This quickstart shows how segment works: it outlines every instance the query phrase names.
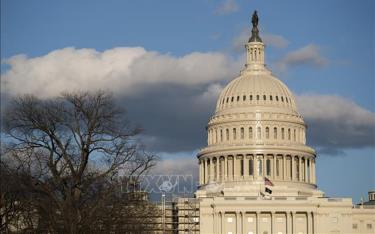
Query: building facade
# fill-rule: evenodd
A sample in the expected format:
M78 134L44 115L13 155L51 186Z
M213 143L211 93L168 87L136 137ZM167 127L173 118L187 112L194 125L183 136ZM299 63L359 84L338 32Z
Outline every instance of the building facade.
M315 170L316 152L306 144L306 125L302 116L298 113L294 96L285 84L273 75L265 64L265 46L259 34L258 25L258 17L255 11L252 20L253 27L251 36L246 46L246 64L240 75L231 81L223 90L218 99L215 112L208 122L207 131L208 135L207 146L198 153L199 167L199 188L196 193L196 197L199 201L199 225L200 233L251 234L280 234L291 233L295 234L330 233L375 233L375 208L373 204L354 206L351 198L328 198L317 188Z

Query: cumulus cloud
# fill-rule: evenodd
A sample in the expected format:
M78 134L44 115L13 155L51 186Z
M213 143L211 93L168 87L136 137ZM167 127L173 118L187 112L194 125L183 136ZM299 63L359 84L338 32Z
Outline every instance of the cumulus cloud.
M1 77L2 91L12 95L17 94L32 93L44 97L54 96L65 90L91 90L102 89L125 95L132 95L144 87L162 83L191 86L196 85L201 85L230 78L239 70L239 63L221 53L206 53L194 52L180 57L176 57L169 54L163 54L153 51L148 51L140 47L115 48L101 52L91 49L84 49L66 48L53 51L43 56L30 58L25 55L18 55L4 61L10 68Z
M291 67L295 67L301 65L308 65L316 67L321 67L327 64L328 60L324 57L321 54L320 48L316 45L312 44L310 44L306 46L298 49L287 54L276 63L277 68L282 71L284 71L289 68Z
M325 95L302 95L297 97L297 101L299 110L304 117L309 127L307 139L309 143L318 148L319 152L330 154L340 154L345 149L353 148L374 147L375 145L375 113L365 109L348 99L339 96Z
M30 58L24 55L15 56L5 61L10 67L1 77L2 93L2 103L12 95L27 93L32 93L45 98L57 95L62 91L71 90L85 90L106 89L113 92L119 104L128 110L129 119L141 125L145 130L142 137L148 149L155 151L164 151L173 152L194 150L202 147L207 143L205 127L209 118L213 114L219 93L229 80L233 78L242 65L243 60L234 60L221 53L192 53L178 57L153 51L148 51L140 47L133 48L115 48L101 52L91 49L81 49L67 48L53 51L43 56ZM308 142L322 152L337 153L344 149L370 147L374 147L375 119L375 114L361 107L352 101L338 96L320 95L297 95L300 110L309 126L308 133Z
M288 46L289 42L287 39L280 35L274 34L265 33L261 33L261 37L266 46L269 46L277 48L284 48ZM248 42L248 38L249 40L251 34L251 30L250 26L241 31L239 35L235 36L232 40L232 47L235 51L239 52L243 52L244 50L244 45Z
M225 0L216 8L215 13L220 15L224 15L233 13L239 10L238 4L237 4L236 0Z

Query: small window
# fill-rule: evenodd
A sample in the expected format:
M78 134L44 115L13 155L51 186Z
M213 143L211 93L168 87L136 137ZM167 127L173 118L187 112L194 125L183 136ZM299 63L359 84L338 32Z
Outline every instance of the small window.
M229 129L226 129L226 140L229 141Z
M263 100L266 100L266 95L263 95Z
M234 97L232 97L231 100L232 103L234 101Z
M229 97L227 97L226 103L230 102L229 101Z
M276 96L276 101L278 101L278 96Z
M288 129L288 140L291 140L291 131L292 130Z
M283 141L285 139L285 135L284 128L281 128L281 137Z
M253 131L252 127L249 127L249 138L252 139L253 137Z
M223 98L222 103L223 105L225 101L225 98Z
M220 139L222 143L223 140L223 130L221 128L220 133Z
M241 133L241 139L244 139L244 128L242 126L240 131L241 131L240 135Z
M260 100L258 99L260 98L258 94L256 97L257 100Z
M240 96L237 96L237 101L241 100L240 99Z
M236 140L236 128L233 128L233 139Z
M252 101L253 97L254 96L250 95L250 101Z
M296 140L296 129L294 129L293 136L294 143Z
M274 127L274 139L277 139L277 129L278 128Z
M274 100L273 99L272 95L270 95L270 101Z
M288 98L287 97L285 98L287 103L288 103Z
M282 98L281 96L281 101L284 102L283 96Z
M246 95L243 96L243 101L247 100L246 99Z
M266 139L269 139L269 127L266 127Z

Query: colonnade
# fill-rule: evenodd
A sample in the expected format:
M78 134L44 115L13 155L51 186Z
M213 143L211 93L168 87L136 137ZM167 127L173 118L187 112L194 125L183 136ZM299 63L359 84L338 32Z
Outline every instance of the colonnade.
M314 184L316 183L315 170L315 156L284 155L280 154L246 154L248 155L240 154L236 155L214 156L210 157L206 156L201 156L199 160L199 181L201 185L206 184L211 181L219 182L249 180L255 180L264 177L274 180L289 181L302 182Z
M308 212L304 211L300 212L296 211L281 211L283 212L275 211L261 211L250 212L242 211L236 211L232 212L224 211L215 211L213 218L214 218L214 233L234 233L251 233L256 234L261 233L265 233L265 230L269 230L269 233L283 233L281 234L289 233L293 234L298 233L311 234L316 233L316 212ZM268 225L261 225L261 218L265 215L270 218L270 222L267 221ZM296 225L298 217L304 217L304 225ZM228 220L227 220L229 216L234 216L234 220L231 222L234 222L235 226L228 225ZM283 225L276 226L276 221L277 217L283 219ZM248 218L251 217L251 221L255 223L250 226L249 224L249 220L244 219Z

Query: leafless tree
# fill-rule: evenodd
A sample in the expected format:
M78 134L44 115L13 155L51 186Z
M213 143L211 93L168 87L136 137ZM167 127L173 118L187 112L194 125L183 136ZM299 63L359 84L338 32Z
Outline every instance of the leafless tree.
M53 233L85 233L101 219L98 215L112 205L108 201L113 201L112 197L116 188L118 176L139 176L155 164L155 155L145 152L137 142L136 137L140 132L139 128L132 126L126 118L125 112L115 104L113 96L100 90L99 92L64 93L60 97L46 100L39 99L34 96L24 96L14 99L4 113L3 126L3 132L7 146L2 157L10 161L9 166L16 169L17 174L28 175L21 177L20 182L33 197L33 208L37 211L34 217L38 217L38 228L42 231ZM110 216L113 214L104 214Z

